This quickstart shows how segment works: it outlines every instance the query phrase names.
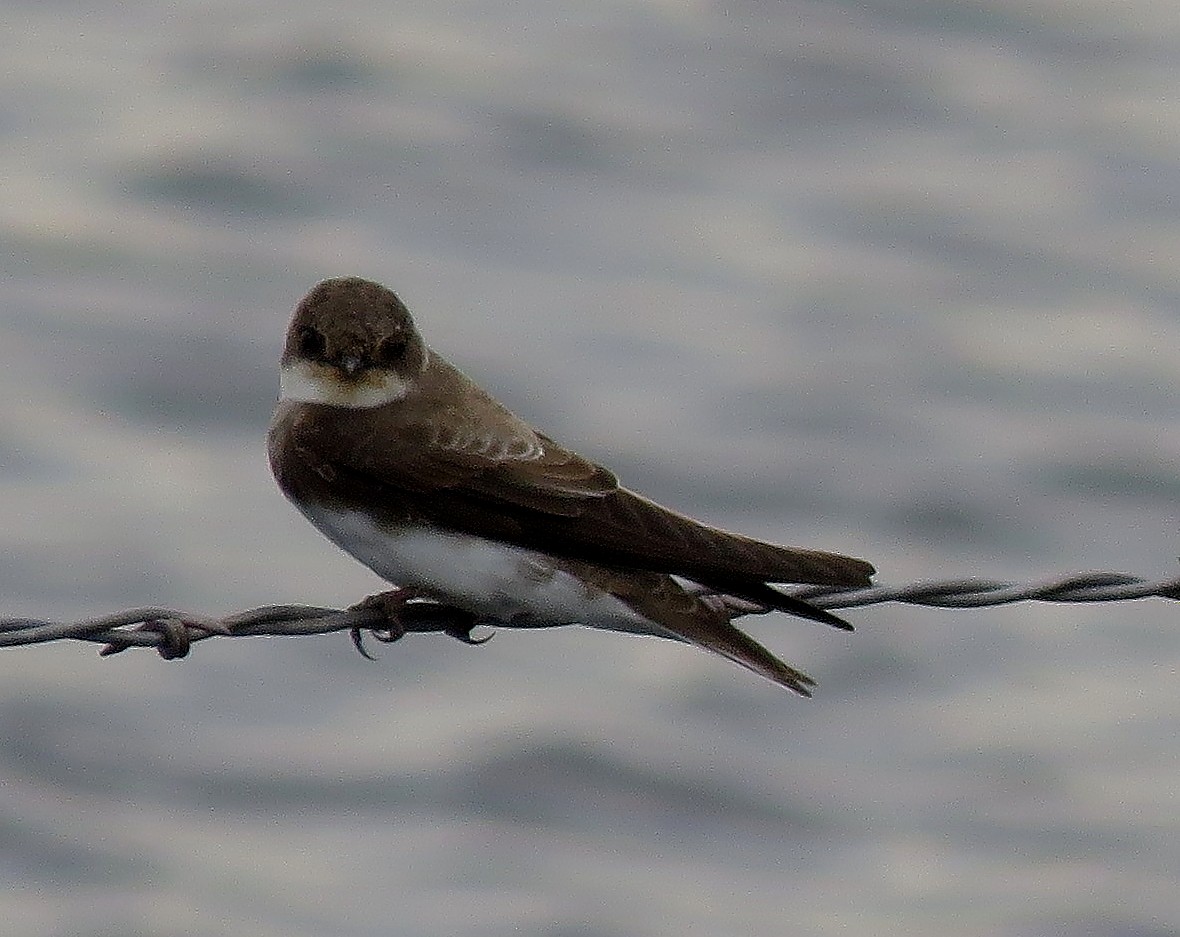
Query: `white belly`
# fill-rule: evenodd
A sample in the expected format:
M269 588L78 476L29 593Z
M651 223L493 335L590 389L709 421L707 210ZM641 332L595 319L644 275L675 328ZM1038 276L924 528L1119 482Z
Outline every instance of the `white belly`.
M442 532L427 528L410 528L392 534L376 525L366 514L298 505L311 522L327 537L393 585L419 588L429 595L489 619L516 624L581 624L593 627L648 634L668 634L610 594L552 566L544 554L472 536Z

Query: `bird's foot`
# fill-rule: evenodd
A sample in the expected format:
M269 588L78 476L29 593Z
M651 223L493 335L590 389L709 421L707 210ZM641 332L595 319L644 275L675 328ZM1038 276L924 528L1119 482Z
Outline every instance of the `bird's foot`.
M471 646L476 646L484 644L492 638L494 632L490 632L485 636L478 638L472 637L472 632L480 623L479 619L473 614L456 612L457 621L443 629L443 633L464 643ZM459 615L463 616L460 620Z
M418 589L404 587L370 596L351 608L357 610L372 610L379 613L381 620L380 624L353 628L349 632L354 646L360 654L370 660L375 659L364 646L364 633L368 632L381 643L391 643L400 639L409 631L439 631L468 645L480 645L491 639L491 634L476 639L471 633L481 622L479 616L461 609L432 602L410 604L413 599L427 598L427 594Z
M373 610L380 614L382 621L380 625L363 628L358 627L350 629L350 636L357 651L364 657L371 660L376 660L366 649L363 642L364 632L369 632L373 638L382 643L391 643L398 640L406 634L406 629L402 621L402 615L409 601L420 596L421 592L413 588L403 587L369 596L351 608L357 610Z

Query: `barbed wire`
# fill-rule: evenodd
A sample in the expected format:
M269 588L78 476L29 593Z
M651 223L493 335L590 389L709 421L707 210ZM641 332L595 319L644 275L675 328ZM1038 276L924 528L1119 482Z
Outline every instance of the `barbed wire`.
M215 637L298 636L348 631L359 652L369 657L362 640L367 635L387 644L407 633L443 633L469 644L479 644L488 639L472 637L473 628L555 628L558 623L515 623L483 620L461 609L426 600L405 600L402 594L394 592L372 596L346 609L301 605L275 605L259 607L219 618L163 607L138 607L72 623L25 618L0 619L0 647L24 646L62 640L75 640L103 644L100 654L106 656L134 647L154 647L166 660L185 657L193 643ZM827 610L891 602L957 609L1002 605L1021 601L1070 602L1108 602L1153 597L1180 599L1180 577L1156 582L1121 573L1090 572L1039 583L1025 584L979 579L969 579L861 588L798 586L782 590ZM767 613L770 609L749 604L736 609L738 615Z

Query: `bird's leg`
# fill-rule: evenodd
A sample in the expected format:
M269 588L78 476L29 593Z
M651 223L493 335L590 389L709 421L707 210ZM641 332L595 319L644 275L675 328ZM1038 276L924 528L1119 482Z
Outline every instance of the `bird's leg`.
M363 642L363 632L368 631L378 642L391 643L398 640L405 635L406 630L400 618L409 600L421 596L421 591L411 587L401 587L369 596L351 608L361 610L374 609L382 615L383 627L356 628L350 629L350 636L355 647L360 654L368 659L375 659L365 648Z
M444 629L444 633L451 637L471 646L476 646L486 643L494 634L490 633L480 638L472 638L472 631L480 622L475 615L468 613L460 613L455 623Z
M368 631L381 643L391 643L403 637L408 631L441 632L469 645L480 645L490 639L491 635L480 638L472 638L472 630L482 622L475 613L434 601L410 604L411 600L429 598L429 593L410 587L403 587L368 597L351 608L361 610L373 609L379 612L383 620L382 625L353 628L350 632L354 646L366 658L373 659L363 645L363 632Z
M385 643L390 643L401 638L406 632L401 620L405 608L409 601L423 596L423 591L413 587L400 587L395 589L369 596L354 607L362 609L375 609L382 614L386 622L386 627L379 629L370 629L378 639Z

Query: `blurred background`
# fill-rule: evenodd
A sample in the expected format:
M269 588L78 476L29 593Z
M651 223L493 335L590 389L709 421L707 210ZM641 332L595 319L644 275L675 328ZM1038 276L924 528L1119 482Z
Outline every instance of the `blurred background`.
M616 469L628 485L713 523L770 539L869 557L887 584L970 575L1031 580L1096 568L1171 577L1178 556L1180 335L1180 18L1160 2L840 0L519 2L77 4L8 3L0 67L0 614L71 619L156 602L216 615L271 602L354 603L382 583L322 538L281 499L265 465L264 438L289 309L315 280L340 273L374 277L400 292L433 346L541 428ZM666 642L576 629L501 634L479 650L436 636L411 636L366 663L343 637L207 641L180 663L137 651L100 661L91 646L57 644L0 653L0 919L9 935L509 935L591 937L666 935L1170 935L1180 927L1180 796L1177 608L1154 600L1083 608L1028 604L969 612L878 606L852 612L853 636L778 615L750 621L751 632L820 681L810 703L710 655Z

